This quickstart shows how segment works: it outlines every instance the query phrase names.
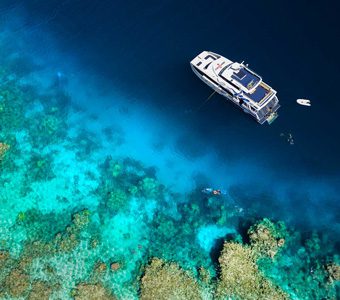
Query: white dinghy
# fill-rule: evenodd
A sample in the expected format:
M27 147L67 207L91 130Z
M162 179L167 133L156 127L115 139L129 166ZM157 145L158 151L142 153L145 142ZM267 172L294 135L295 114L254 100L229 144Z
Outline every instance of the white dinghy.
M310 100L306 99L297 99L297 103L301 105L307 106L311 106Z

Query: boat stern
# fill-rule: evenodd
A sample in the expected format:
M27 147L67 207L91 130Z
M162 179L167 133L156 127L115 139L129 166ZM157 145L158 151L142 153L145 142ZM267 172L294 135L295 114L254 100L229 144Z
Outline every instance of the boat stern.
M278 117L278 113L276 112L274 112L270 114L266 120L267 121L269 125L273 123L276 119Z

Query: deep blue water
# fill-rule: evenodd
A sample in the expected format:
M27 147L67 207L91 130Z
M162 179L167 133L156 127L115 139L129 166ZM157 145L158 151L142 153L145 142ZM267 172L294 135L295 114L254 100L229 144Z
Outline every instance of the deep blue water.
M43 18L53 17L46 25L56 33L65 51L72 51L89 68L105 76L127 93L145 95L145 101L151 101L153 105L158 106L188 126L188 130L216 148L223 156L238 159L242 156L254 157L265 166L279 168L281 173L294 171L302 176L334 176L339 174L340 159L339 155L340 143L338 138L337 111L340 107L336 88L338 80L339 62L336 58L339 51L337 40L339 30L334 3L316 3L306 1L275 3L268 1L260 3L245 1L237 3L230 1L188 1L184 3L172 1L114 1L101 1L97 3L90 1L48 1L32 1L28 6L33 15L38 14ZM279 119L271 126L259 126L218 96L196 114L185 114L188 110L195 109L211 92L195 78L188 67L188 62L202 49L209 49L222 54L233 60L244 60L277 90L282 107ZM280 132L293 132L297 144L293 147L287 147L279 137ZM295 100L300 97L310 98L314 104L311 109L297 106Z
M338 92L340 63L337 56L340 51L337 6L335 1L158 1L69 1L52 0L16 2L27 9L26 28L45 28L54 34L62 51L75 57L83 65L86 72L92 72L108 80L102 90L109 89L111 84L127 95L137 95L141 106L155 107L186 129L178 141L178 150L189 158L202 156L208 151L216 152L221 162L243 162L244 181L241 177L235 193L252 201L265 201L259 196L265 191L288 189L291 197L283 203L275 203L276 199L266 200L262 208L264 214L292 216L294 223L328 226L335 226L339 223L340 159L339 117L340 103ZM198 80L190 70L189 61L203 50L211 50L235 61L245 60L270 85L277 90L281 106L279 117L271 126L259 125L221 97L217 95L201 109L196 110L212 91ZM312 108L305 108L296 104L296 98L311 98ZM279 134L293 133L295 145L291 146ZM250 171L247 163L256 165L257 171ZM13 4L3 4L4 9Z

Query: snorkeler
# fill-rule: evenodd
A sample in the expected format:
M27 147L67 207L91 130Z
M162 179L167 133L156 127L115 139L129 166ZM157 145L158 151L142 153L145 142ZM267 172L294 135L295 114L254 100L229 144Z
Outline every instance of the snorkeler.
M202 192L209 195L217 195L215 196L221 195L225 195L227 194L226 191L218 189L207 188L203 188L205 189L202 189Z

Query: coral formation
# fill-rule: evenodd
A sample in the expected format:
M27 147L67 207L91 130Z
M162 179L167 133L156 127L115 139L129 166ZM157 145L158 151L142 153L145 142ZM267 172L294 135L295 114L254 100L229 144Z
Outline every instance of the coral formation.
M300 232L295 232L290 235L287 245L280 255L276 256L274 260L270 259L262 259L258 260L259 269L269 278L284 289L294 299L336 299L339 292L336 284L329 284L329 274L326 269L325 264L325 250L320 250L323 248L320 240L317 234L313 233L309 238L302 239ZM325 240L325 246L329 250L330 241ZM335 256L332 261L337 261Z
M338 281L340 281L340 265L337 264L333 262L326 264L326 266L325 266L328 273L328 278L331 283Z
M22 254L22 258L25 258L30 261L35 258L45 256L51 256L60 253L70 252L79 244L81 232L85 229L90 221L90 214L89 210L85 209L72 215L72 220L71 224L65 227L62 231L56 232L65 222L56 223L50 226L42 227L38 227L39 223L37 224L35 219L28 221L27 226L30 224L37 226L31 234L30 239L26 241L24 249ZM44 228L48 230L45 231L45 236L43 236L43 232ZM28 211L29 216L32 211ZM31 216L26 218L30 220ZM42 218L42 225L43 223L44 218ZM35 213L33 209L32 213Z
M283 222L274 223L266 218L258 222L249 228L248 233L251 245L255 252L260 256L268 256L272 258L281 250L285 243L285 239L289 236L285 226Z
M120 210L127 207L129 200L129 198L127 194L124 190L120 189L115 189L114 191L108 192L106 204L106 206L110 211L111 212L116 213Z
M30 287L30 280L29 276L25 271L18 269L13 269L6 277L4 281L4 289L10 296L15 297L19 297L27 295L29 287Z
M144 197L149 198L155 198L161 193L162 187L157 181L155 178L146 177L139 181L138 185L141 192Z
M249 299L253 300L258 299L288 299L288 296L282 291L276 287L261 274L256 264L256 256L253 250L249 247L227 241L224 245L219 261L221 272L220 280L217 285L217 290L216 297L223 299L227 298L244 300Z
M10 147L8 144L0 142L0 160L2 160L4 158Z
M110 265L110 269L111 271L115 271L119 270L121 266L120 265L118 262L112 262Z
M32 282L31 290L28 297L28 300L45 300L50 299L50 295L52 294L53 290L52 286L47 282L45 281L37 281L39 280Z
M39 127L41 134L45 135L50 136L56 133L58 129L61 125L61 120L54 115L45 115L41 121Z
M95 264L94 268L94 272L97 273L102 273L106 271L107 269L107 268L106 264L101 261L99 261Z
M1 104L0 111L0 129L6 132L10 132L14 130L23 128L24 116L24 109L25 103L30 97L28 92L25 96L23 89L18 86L14 80L12 81L8 81L5 86L2 86L0 93Z
M197 283L190 274L180 269L178 265L174 263L166 263L160 259L154 258L146 268L143 276L141 279L141 290L140 299L150 300L155 299L163 300L174 299L192 300L197 299L202 299L200 289Z
M76 287L72 292L72 296L73 296L75 300L115 300L116 298L106 289L100 284L79 283Z

